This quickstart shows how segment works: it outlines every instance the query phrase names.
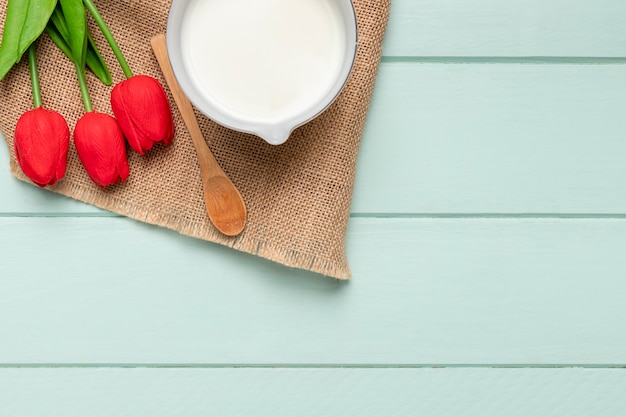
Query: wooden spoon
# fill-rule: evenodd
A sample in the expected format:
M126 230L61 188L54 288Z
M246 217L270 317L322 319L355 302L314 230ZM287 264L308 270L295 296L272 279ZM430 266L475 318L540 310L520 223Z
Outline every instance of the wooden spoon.
M247 212L242 196L234 185L219 165L204 139L191 104L179 85L175 77L169 60L166 43L166 38L164 34L158 34L151 39L152 48L176 103L179 109L196 148L204 189L205 202L209 218L218 230L228 236L235 236L242 232L246 224Z

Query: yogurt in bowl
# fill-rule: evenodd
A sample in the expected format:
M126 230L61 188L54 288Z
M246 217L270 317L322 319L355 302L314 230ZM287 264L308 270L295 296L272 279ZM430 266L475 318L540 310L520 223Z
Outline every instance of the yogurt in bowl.
M283 144L294 129L318 115L333 102L347 81L356 53L357 31L355 13L350 0L173 0L167 27L167 43L173 70L183 90L197 108L216 122L232 129L257 135L272 144Z

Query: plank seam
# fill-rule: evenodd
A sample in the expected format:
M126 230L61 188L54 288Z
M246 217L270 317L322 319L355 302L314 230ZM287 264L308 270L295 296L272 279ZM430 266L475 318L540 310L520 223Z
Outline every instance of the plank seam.
M308 369L312 368L327 369L421 369L426 368L430 369L453 368L500 369L569 369L573 368L584 369L626 369L626 363L622 364L277 364L156 364L116 364L112 363L90 364L55 364L51 363L33 364L6 363L0 365L0 369L11 369L68 368L82 368L89 369L110 368L131 369L135 368L142 369L212 369L245 368L257 369L261 368L270 369Z
M486 56L467 57L459 56L383 56L381 62L387 64L490 64L521 64L544 65L622 65L626 64L626 57L564 57L546 56L521 56L517 57L511 56L502 57Z
M349 217L356 218L395 218L418 219L470 219L474 218L481 219L577 219L626 219L626 214L618 213L352 213Z

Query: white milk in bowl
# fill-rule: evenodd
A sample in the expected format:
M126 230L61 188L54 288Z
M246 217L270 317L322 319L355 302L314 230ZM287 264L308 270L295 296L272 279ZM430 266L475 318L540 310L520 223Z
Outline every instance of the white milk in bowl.
M335 98L348 75L354 56L355 38L350 46L350 37L346 30L346 2L335 0L188 0L181 23L180 38L182 61L191 84L209 105L217 109L217 114L210 114L216 121L233 128L258 134L271 143L279 143L285 140L291 130L319 113Z

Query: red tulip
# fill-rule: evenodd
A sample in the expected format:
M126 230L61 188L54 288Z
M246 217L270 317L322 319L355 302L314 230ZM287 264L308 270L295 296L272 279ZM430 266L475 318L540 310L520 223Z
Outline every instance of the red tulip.
M117 121L112 117L103 113L89 112L79 119L74 130L74 142L79 157L88 174L94 183L103 188L120 181L124 182L128 178L130 170L128 164L123 134Z
M131 147L137 152L142 155L157 143L161 142L165 145L171 145L174 135L174 125L169 101L162 85L154 78L143 75L136 75L116 85L111 94L111 107Z
M69 128L64 118L57 112L39 107L23 114L17 122L14 137L14 147L17 160L23 171L34 183L41 187L56 184L65 174L67 163L67 157L69 145Z

